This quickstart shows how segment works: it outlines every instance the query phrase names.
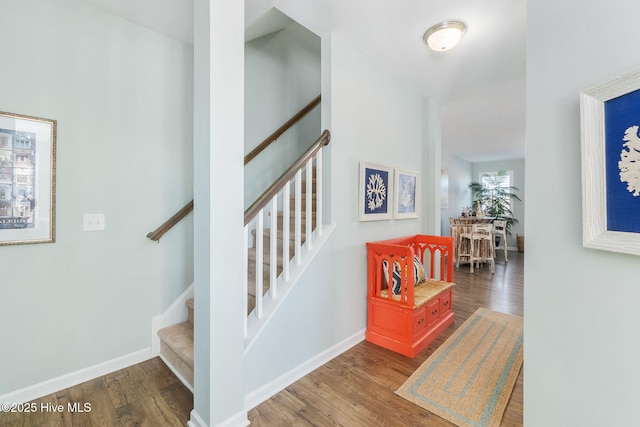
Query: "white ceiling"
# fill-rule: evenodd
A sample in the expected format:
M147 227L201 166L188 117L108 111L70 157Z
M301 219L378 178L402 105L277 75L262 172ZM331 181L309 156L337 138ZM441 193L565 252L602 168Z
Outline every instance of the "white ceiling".
M304 22L313 30L330 28L349 40L360 50L368 54L393 73L413 83L421 95L439 99L441 107L443 149L470 162L524 158L525 106L525 60L526 0L347 0L245 0L245 14L247 22L254 21L272 6L287 2L295 4L311 22ZM176 39L192 43L193 0L85 0L102 8ZM460 45L448 52L430 52L422 42L422 36L428 27L443 20L461 20L467 25L467 31ZM246 34L252 38L262 30L251 24ZM259 24L270 30L278 23L264 24L270 20L261 19Z

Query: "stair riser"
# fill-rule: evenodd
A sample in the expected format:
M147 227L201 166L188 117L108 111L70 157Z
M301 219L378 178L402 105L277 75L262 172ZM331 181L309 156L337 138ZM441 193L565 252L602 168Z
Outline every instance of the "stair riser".
M194 302L193 298L189 298L191 299L187 300L186 304L188 312L188 321L192 324L194 324Z
M270 248L271 234L269 230L265 230L265 233L263 237L263 247ZM282 243L284 239L283 230L278 230L277 240L278 242L278 250L282 249ZM252 238L253 244L252 248L255 248L257 244L256 233L254 229L252 232ZM290 232L289 235L289 240L291 246L291 244L295 243L295 234ZM303 231L301 234L301 240L303 244L306 239L306 233ZM290 250L292 247L290 246Z
M295 210L295 199L296 198L292 197L289 205L292 212ZM304 194L301 198L301 203L303 212L306 206L306 197ZM312 205L314 212L315 210L317 205L317 201L315 196L313 196L312 201Z
M263 238L264 257L266 258L269 256L271 247L271 236L266 234ZM289 254L290 260L295 254L295 236L290 235L289 242ZM277 238L277 253L281 255L283 252L283 238L280 233ZM303 234L301 241L301 244L304 244L306 240ZM256 241L254 237L254 244L253 248L256 248Z
M170 346L165 343L166 342L161 341L160 353L169 364L193 387L194 383L194 371L193 366L189 366L177 353L172 350Z
M291 215L289 219L289 228L292 233L295 229L295 216ZM283 216L279 215L278 221L277 221L279 233L283 230ZM306 228L306 215L301 215L301 231L304 231ZM315 213L312 217L312 229L314 229L316 225Z
M255 257L250 257L248 261L248 274L256 274L256 261ZM268 275L269 270L270 266L270 261L268 258L263 260L263 272ZM283 264L280 256L277 262L277 269L278 273L282 271Z
M185 321L180 323L169 326L158 331L158 336L160 340L160 354L168 365L185 381L191 386L193 386L194 376L193 372L194 360L194 326L190 321ZM186 307L193 306L193 300L189 299Z

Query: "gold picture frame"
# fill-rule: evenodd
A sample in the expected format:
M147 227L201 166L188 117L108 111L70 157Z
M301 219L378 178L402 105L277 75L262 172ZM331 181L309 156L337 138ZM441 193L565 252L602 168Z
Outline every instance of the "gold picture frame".
M48 119L0 111L0 246L7 245L30 244L55 242L56 146L57 120Z

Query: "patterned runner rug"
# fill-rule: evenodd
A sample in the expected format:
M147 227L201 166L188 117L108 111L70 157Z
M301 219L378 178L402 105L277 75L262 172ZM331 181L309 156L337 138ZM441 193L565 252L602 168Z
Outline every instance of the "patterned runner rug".
M511 394L523 362L523 321L521 317L480 308L459 327L409 378L395 393L460 427L474 427L499 426L503 414Z

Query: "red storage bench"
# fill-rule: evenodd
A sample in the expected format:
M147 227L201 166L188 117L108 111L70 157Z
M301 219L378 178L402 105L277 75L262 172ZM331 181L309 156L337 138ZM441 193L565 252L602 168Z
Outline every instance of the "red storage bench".
M444 330L454 322L454 314L452 310L453 270L453 237L416 235L382 241L367 243L368 259L368 315L366 340L409 357L414 357Z

